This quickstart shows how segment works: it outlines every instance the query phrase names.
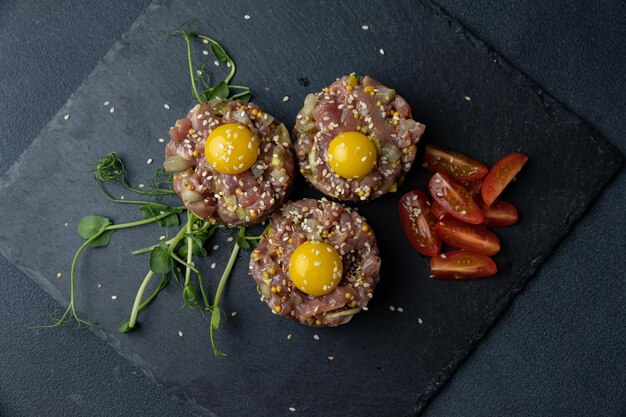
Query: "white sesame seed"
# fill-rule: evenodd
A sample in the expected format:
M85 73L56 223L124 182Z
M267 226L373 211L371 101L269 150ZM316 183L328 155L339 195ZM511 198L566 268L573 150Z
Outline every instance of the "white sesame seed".
M64 226L67 227L69 225L66 221L66 223L64 223Z
M369 28L369 26L367 25L363 25L360 27L364 30L368 30Z
M102 286L99 282L97 285L97 288L101 288Z
M404 312L404 309L402 307L398 307L397 310L399 312Z
M116 300L118 297L119 296L113 295L111 297L112 300Z
M163 235L162 234L159 238L160 241L162 241L166 239L167 238Z
M385 53L384 49L380 48L382 49L379 49L379 53L382 55L386 54Z
M64 116L64 120L69 120L70 116L71 115L67 114Z
M239 314L238 313L237 311L233 311L232 313L231 311L231 317L235 317Z
M164 143L165 140L163 138L159 138L158 140L160 143Z
M336 358L334 356L330 355L329 357L328 355L328 360L332 361Z
M179 337L182 337L183 336L183 332L179 330L178 333Z
M164 108L169 110L170 108L169 104L164 104Z
M319 340L320 339L318 335L316 334L312 337L316 340Z
M251 18L251 16L247 14L245 16L244 14L244 19L246 20L250 20Z
M219 61L215 60L214 63L215 66L219 66L220 65Z
M215 269L216 267L216 263L212 263L211 265L211 269Z
M464 97L466 101L471 101L471 97L467 96Z
M109 106L110 102L109 101L105 101L103 104L103 106Z
M285 102L289 101L289 97L288 96L284 96L282 100L284 102Z
M149 165L154 161L152 160L154 159L150 158L148 160L147 158L146 164Z
M112 107L109 109L110 113L114 113L115 111L115 107Z
M121 197L120 195L120 199L123 200L126 198L122 195Z
M418 318L418 323L421 324L423 323L423 320L420 318Z
M395 307L391 305L389 307L390 311L395 311Z
M144 188L145 186L145 184L139 184L138 187L140 188Z
M214 245L213 248L213 250L218 250L219 249L219 245Z
M62 277L62 273L60 272L59 271L56 275L56 278L59 279Z
M208 44L210 42L206 39L204 39L201 41L205 44Z
M205 56L209 54L209 52L207 50L203 50L202 52L204 56L205 54Z
M288 407L289 411L294 412L296 411L296 408L294 407L289 407L289 409Z
M440 257L444 259L448 258L447 257L446 255L442 253L441 255L440 253Z
M287 336L287 340L290 340L292 336L293 335L289 334Z

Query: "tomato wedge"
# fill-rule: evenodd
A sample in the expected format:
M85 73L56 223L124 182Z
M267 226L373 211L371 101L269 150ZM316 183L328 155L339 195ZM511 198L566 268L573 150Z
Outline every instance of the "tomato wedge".
M480 254L487 255L494 255L500 251L500 242L497 236L493 233L480 226L472 225L466 223L458 220L450 218L438 221L435 227L435 231L441 240L453 248L467 250Z
M516 208L511 204L502 200L495 200L490 207L483 209L484 219L483 225L493 227L506 227L515 224L518 220L518 213Z
M434 145L426 145L423 161L426 167L429 171L434 173L443 170L451 175L458 180L467 181L472 181L482 179L488 172L488 167L476 160L459 152Z
M483 184L483 180L479 180L477 181L461 181L460 183L463 187L467 189L474 198L478 198L482 200L481 192Z
M454 217L471 224L479 224L483 222L484 216L481 210L472 197L469 191L453 179L450 175L445 172L438 172L434 174L429 183L429 189L433 200L440 204L445 210Z
M433 201L431 205L431 211L437 220L440 220L447 217L450 217L445 209L440 204L435 201Z
M493 275L497 272L497 267L491 258L487 256L467 251L460 250L438 255L432 257L430 262L431 270L431 274L435 277L441 279L449 279L456 280L481 278Z
M432 213L427 196L421 190L412 190L402 196L399 202L399 209L401 224L404 231L411 245L420 253L426 256L433 256L439 253L441 249L441 241L434 231L436 220Z
M482 197L488 208L492 204L510 182L521 169L529 158L520 153L511 153L498 161L491 169L485 178L482 189Z

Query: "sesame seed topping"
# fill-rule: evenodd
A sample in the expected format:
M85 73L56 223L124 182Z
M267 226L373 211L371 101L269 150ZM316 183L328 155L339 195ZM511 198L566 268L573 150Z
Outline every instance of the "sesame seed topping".
M471 101L471 97L467 96L464 97L466 101Z
M244 19L246 20L250 20L251 18L251 16L247 14L245 16L244 14Z
M336 358L334 356L330 355L329 357L328 355L328 360L332 361Z
M401 313L405 311L404 310L402 307L399 307L398 306L397 311Z
M110 113L114 113L115 111L115 107L112 107L109 109Z
M59 279L62 277L62 273L60 272L59 271L56 275L56 278Z
M216 267L216 263L212 263L211 265L211 269L215 269Z
M319 340L320 339L318 335L316 334L312 337L316 340Z
M183 332L179 330L178 333L179 337L182 337L183 336Z
M288 407L289 411L294 412L296 411L296 408L294 407L289 407L289 409Z
M289 97L288 96L284 96L282 100L284 102L285 102L289 101Z
M389 307L390 312L391 311L395 311L395 307L391 305Z
M215 60L214 63L215 66L219 66L220 65L219 61Z
M363 25L361 26L362 30L368 30L369 28L369 26L367 25Z
M109 101L105 101L103 104L103 106L109 106L110 102Z
M164 108L169 110L170 108L169 104L165 103L167 104L164 104Z
M158 140L160 143L164 143L165 140L163 138L159 138Z
M64 116L64 120L69 120L70 116L71 115L67 114Z
M232 313L231 311L231 317L235 317L239 314L238 313L237 311L233 311Z
M380 48L382 49L379 49L379 53L382 55L386 54L385 53L384 49Z
M146 164L149 165L154 161L152 160L154 159L150 158L148 160L147 158Z
M204 56L205 54L205 56L209 54L209 52L207 50L203 50L202 52Z
M418 323L421 324L423 323L423 320L420 318L418 318Z
M219 249L219 245L214 245L213 248L213 250L218 250Z
M290 334L287 335L287 340L290 340L292 337L292 335Z
M118 297L119 296L113 295L111 297L112 300L116 300Z

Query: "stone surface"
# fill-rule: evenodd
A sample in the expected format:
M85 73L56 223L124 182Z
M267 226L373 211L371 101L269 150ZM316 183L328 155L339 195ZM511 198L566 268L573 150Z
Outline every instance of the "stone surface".
M108 340L159 380L222 415L236 415L254 404L266 414L293 406L304 412L320 411L304 383L294 390L292 385L323 376L337 382L347 372L362 384L342 390L375 416L381 414L376 405L393 415L408 409L417 392L426 392L433 379L445 379L478 335L482 334L541 260L610 176L607 164L617 161L602 139L500 60L446 19L422 7L402 9L403 4L385 10L391 22L410 10L408 18L420 23L410 30L419 43L397 49L393 31L354 33L359 39L336 37L326 49L315 48L321 39L294 34L301 25L282 23L284 33L267 33L268 51L255 49L257 44L236 41L231 27L241 24L238 34L262 30L273 16L259 16L263 25L248 28L235 9L229 19L210 27L240 63L240 80L255 87L258 102L288 124L307 90L297 80L306 76L316 90L344 72L356 69L397 87L413 106L415 117L428 124L427 140L453 146L492 163L503 153L519 149L531 156L531 162L509 194L524 216L521 224L501 234L509 246L498 259L503 271L500 278L472 283L443 283L426 280L425 262L404 243L395 215L396 195L360 208L377 230L386 263L382 283L371 310L345 328L319 332L321 340L314 343L311 331L274 319L259 302L242 266L231 284L226 304L241 313L218 336L230 358L219 363L208 356L206 323L189 312L175 314L181 293L171 286L150 311L141 333ZM158 32L186 19L196 7L168 9L152 8L127 39L97 69L29 150L21 166L14 169L2 192L15 198L1 203L4 211L26 206L34 207L27 229L40 230L42 242L58 242L34 260L24 255L29 246L7 228L2 235L2 252L61 301L67 293L66 281L52 279L57 270L66 271L71 254L64 250L80 243L77 235L63 226L66 220L73 226L83 214L97 210L118 220L135 216L134 211L104 206L89 182L67 183L66 179L79 177L86 167L76 158L61 171L55 164L65 153L78 156L88 149L87 160L114 148L124 155L136 179L150 175L144 159L161 154L157 139L192 103L187 89L181 43L163 41ZM130 258L126 250L139 240L118 234L109 250L89 253L81 262L80 306L88 318L103 323L103 337L126 315L145 266L145 261L127 263L124 276L117 260ZM360 20L375 20L376 6L351 19L348 11L337 10L345 25L360 25ZM208 375L217 375L233 392L222 391L222 401L215 398ZM49 185L25 196L20 187L46 176ZM346 402L339 398L324 405L332 416ZM426 175L415 169L409 183L424 186ZM117 108L113 115L100 108L107 99ZM102 279L106 294L87 287ZM257 371L246 381L237 380L238 372ZM389 304L405 307L405 313L390 313ZM294 399L281 397L278 393L288 386ZM174 360L174 352L185 346L185 357ZM291 344L284 343L287 332L295 334ZM294 49L294 45L308 45L306 53ZM292 57L288 63L276 59L280 54ZM330 383L324 388L333 393L340 388ZM326 65L311 66L311 56ZM337 357L331 364L324 360L329 353ZM177 328L186 334L181 346ZM368 329L381 329L373 339ZM169 112L162 108L165 101L172 106ZM377 389L380 382L392 392ZM379 47L385 48L385 57L378 55ZM408 78L406 68L417 68ZM406 263L416 267L407 273ZM119 293L115 304L109 297ZM284 94L292 99L283 105ZM218 264L226 254L219 253Z

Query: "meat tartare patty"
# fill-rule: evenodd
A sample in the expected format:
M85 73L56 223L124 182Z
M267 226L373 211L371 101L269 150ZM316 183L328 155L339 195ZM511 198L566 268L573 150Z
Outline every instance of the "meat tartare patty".
M263 299L275 314L290 318L308 326L337 326L348 322L354 314L367 309L367 305L379 280L379 272L381 263L374 233L363 217L355 211L340 204L326 200L304 199L286 204L272 215L269 225L256 249L252 252L249 269ZM317 246L337 253L342 264L338 276L332 276L336 281L332 287L323 286L324 295L311 295L302 291L292 279L294 260L295 253L311 243L317 255L325 256L326 250L315 250ZM313 257L309 262L309 279L315 280L320 272L314 268L322 263ZM305 277L304 284L314 285L307 282ZM339 272L335 267L333 273Z
M231 225L245 225L259 222L282 204L292 187L294 176L294 161L289 133L285 126L254 104L237 101L214 100L194 106L185 118L177 120L175 126L170 129L170 142L166 145L164 169L173 174L173 189L181 198L184 204L198 217L218 224ZM214 152L208 154L210 146L205 147L207 140L213 132L221 134L214 145ZM210 163L207 156L216 160ZM251 164L248 169L245 163Z
M396 190L411 166L416 154L416 146L425 129L424 125L412 119L410 105L393 90L367 76L357 77L353 74L338 79L320 92L308 95L297 117L294 133L295 137L295 149L301 172L314 187L325 194L334 198L352 201L373 199ZM361 144L354 140L342 143L337 149L344 154L333 152L331 142L341 134L350 131L352 136L366 137L371 140ZM370 156L363 145L376 150Z

